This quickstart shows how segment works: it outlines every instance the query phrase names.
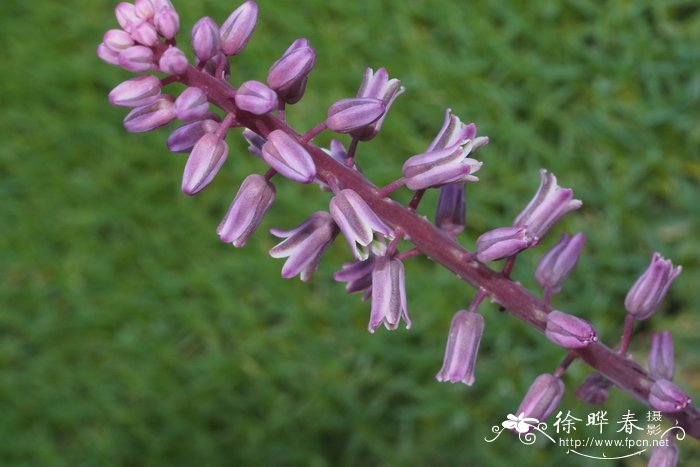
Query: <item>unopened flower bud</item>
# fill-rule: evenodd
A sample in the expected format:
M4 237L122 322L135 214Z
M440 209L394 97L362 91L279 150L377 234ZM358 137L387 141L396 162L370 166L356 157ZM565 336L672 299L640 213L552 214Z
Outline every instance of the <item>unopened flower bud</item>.
M435 218L435 225L441 229L450 233L451 235L456 236L464 230L465 224L466 203L465 182L457 182L443 185L440 189Z
M149 21L143 21L136 25L131 29L130 34L134 41L145 46L151 47L155 45L158 41L158 34L155 27Z
M455 383L460 381L467 385L471 386L475 380L474 375L475 363L484 327L484 320L482 315L473 311L461 310L455 314L451 322L445 354L442 368L436 376L438 381Z
M183 173L182 186L182 191L189 196L196 194L205 188L214 178L227 158L228 152L228 146L224 140L214 133L207 133L196 143L188 159Z
M156 101L161 96L161 86L160 81L157 77L150 75L144 75L122 82L109 93L109 100L112 105L127 107L136 107L148 105Z
M183 74L187 69L189 62L183 52L178 47L169 47L162 55L159 62L159 67L162 72L174 75Z
M218 227L217 233L223 242L232 243L235 247L242 247L257 228L274 200L275 196L275 187L264 177L258 174L250 174L243 182L226 215Z
M134 2L135 12L138 17L144 20L148 20L152 18L155 13L155 9L153 3L149 0L135 0Z
M153 67L153 51L148 47L140 45L136 45L123 50L119 54L119 65L123 68L133 72L141 72L149 70Z
M681 411L692 401L679 387L667 380L663 379L659 379L651 386L649 394L649 403L653 408L662 412L672 413Z
M672 338L670 332L665 331L660 333L652 332L651 339L651 348L648 357L648 366L650 374L654 377L672 381L674 374L674 351Z
M484 263L499 260L512 256L523 250L536 244L536 239L532 237L525 227L500 227L487 232L478 237L476 244L477 259Z
M134 26L142 22L142 19L137 15L135 7L133 4L126 2L121 2L116 6L115 10L115 14L117 21L121 27L123 29L127 32L130 32Z
M213 133L219 128L219 123L212 119L204 119L187 123L174 130L167 140L167 146L171 152L179 153L190 152L199 139L207 133Z
M219 30L214 20L209 17L204 17L195 23L192 29L191 38L192 47L197 58L200 62L206 62L218 54L220 45Z
M176 36L179 30L179 16L176 10L170 7L162 7L156 11L153 19L155 27L160 34L167 39L171 39Z
M588 322L575 316L555 310L547 315L545 335L551 341L561 346L569 349L573 349L586 347L593 342L597 341L597 336L595 331Z
M471 175L480 169L482 162L472 158L467 157L471 152L473 143L469 139L463 146L458 144L445 148L427 152L410 157L403 165L402 171L406 180L406 185L409 189L416 190L462 181L478 181L478 177Z
M384 103L385 109L381 117L377 120L363 127L352 131L351 135L355 138L361 141L366 141L372 139L380 130L384 119L390 107L396 98L405 91L398 79L389 79L386 69L381 68L375 72L370 68L365 69L364 79L356 97L361 98L373 98L381 100Z
M293 104L299 101L303 95L305 88L308 76L315 63L316 54L314 49L309 46L308 40L302 38L294 41L279 60L272 65L268 73L267 80L267 84L278 93L278 98L289 104Z
M144 106L134 108L124 119L123 124L127 131L132 132L146 132L167 124L175 118L175 114L173 108L173 100L172 96L166 95L162 95L154 102Z
M585 235L582 233L578 233L572 237L563 233L559 242L543 257L538 266L535 273L535 277L540 287L553 293L558 293L564 281L576 264L578 260L585 241Z
M597 405L606 401L608 397L608 389L611 383L596 371L587 376L583 383L579 386L575 392L575 394L578 399L593 405Z
M560 379L550 374L542 374L535 379L516 412L517 415L523 414L527 418L533 418L539 421L542 421L549 417L556 408L560 401L564 393L564 384Z
M385 105L381 100L372 98L351 98L340 100L331 105L328 111L328 116L326 120L327 127L332 130L341 133L349 133L377 121L381 117L385 110Z
M201 89L197 87L188 87L181 93L175 101L174 107L177 118L185 121L189 121L201 119L207 112L209 108L207 97Z
M372 275L372 293L371 314L368 329L371 334L382 324L389 330L396 330L402 318L406 324L406 329L410 329L412 324L408 314L406 299L404 266L401 260L384 256L380 256L375 259Z
M368 259L369 253L369 246L374 239L374 231L384 236L389 236L391 232L388 226L378 217L361 197L354 191L350 189L343 189L330 200L330 212L348 242L355 257L360 260Z
M582 204L580 200L573 199L573 190L566 188L562 188L557 184L557 180L554 174L548 174L546 170L540 170L541 182L540 186L534 197L522 212L518 215L514 221L513 226L525 226L533 237L535 237L538 241L543 238L546 233L559 219L569 212L579 208Z
M248 0L241 5L235 10L231 14L222 25L220 29L221 49L227 56L236 55L242 51L251 37L257 23L258 7L255 2Z
M134 45L134 41L130 34L120 29L112 29L107 31L103 37L103 43L111 50L117 53Z
M107 63L114 65L119 65L119 52L116 52L108 47L105 43L100 43L97 48L96 55L101 59Z
M679 457L679 451L677 446L669 441L667 445L659 445L654 447L651 453L647 467L675 467L678 465Z
M625 299L625 309L638 320L643 320L648 318L654 313L658 306L665 296L673 280L681 273L682 269L680 266L674 268L672 262L663 258L659 253L655 252L648 268L636 282L629 291Z
M269 134L266 142L262 147L262 157L271 167L284 176L292 180L302 183L311 183L316 175L316 168L312 158L304 147L294 138L281 130L275 130Z
M262 115L276 109L278 105L278 100L276 92L264 84L258 81L247 81L242 84L237 91L235 97L235 102L238 107L243 110L258 115Z
M285 239L268 252L274 258L288 258L282 269L282 277L291 278L300 275L301 281L308 281L317 268L321 257L336 237L338 230L331 216L326 212L320 211L315 213L308 219L300 225L291 230L271 229L270 231L274 236Z

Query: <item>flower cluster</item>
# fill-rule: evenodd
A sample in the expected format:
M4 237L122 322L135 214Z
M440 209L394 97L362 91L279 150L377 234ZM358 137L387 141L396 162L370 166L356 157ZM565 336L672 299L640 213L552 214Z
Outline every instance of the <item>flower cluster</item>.
M545 235L568 213L582 207L571 189L560 187L554 174L541 169L539 189L509 226L496 227L478 236L473 254L456 245L456 237L465 230L466 190L484 164L475 158L489 142L489 137L478 136L475 123L466 124L447 108L440 130L424 151L406 158L399 179L380 189L370 184L355 161L359 144L375 139L395 101L405 88L383 68L365 70L355 97L342 97L328 106L326 118L301 135L286 125L287 107L302 100L317 54L306 38L296 39L271 66L264 81L246 79L232 85L229 60L244 51L257 25L258 7L252 0L246 1L218 26L214 18L200 18L191 29L192 60L175 44L180 25L177 12L169 0L140 0L119 3L115 11L119 29L108 30L96 52L106 62L141 74L116 86L109 94L111 104L131 109L123 123L130 132L148 132L179 119L181 123L166 140L171 152L188 153L181 184L183 193L194 196L211 184L230 154L226 138L232 129L242 128L250 150L264 165L262 172L247 174L217 230L222 241L241 248L250 239L273 204L277 193L273 180L278 175L301 184L317 183L332 194L327 209L310 214L309 218L290 230L272 229L271 233L282 240L268 251L273 258L286 258L281 276L310 281L324 253L339 235L345 238L354 259L333 275L337 281L346 282L347 293L364 292L364 300L371 299L369 332L382 326L395 331L402 320L409 327L404 260L423 253L477 284L478 291L468 309L455 313L450 326L443 365L436 377L439 381L474 383L477 356L486 321L477 309L486 296L501 304L505 295L512 307L535 300L509 278L517 254L537 246ZM516 412L541 421L553 412L564 392L562 374L581 349L599 345L597 334L589 322L551 307L552 296L560 291L579 259L586 238L583 233L565 235L542 259L534 275L544 295L530 321L536 324L549 340L570 352L558 370L538 376ZM624 359L633 321L648 319L658 307L681 270L655 252L650 267L631 288L624 303L628 313L625 335L617 353L602 349L610 359ZM622 376L615 380L629 382L627 389L646 384L649 403L658 410L672 413L684 410L690 400L673 382L673 349L669 333L654 335L649 360L650 375L641 383ZM602 373L593 373L576 393L579 397L594 404L605 400L610 381L601 374L610 369L603 363L586 361ZM440 189L433 226L414 213L427 189ZM328 130L350 139L347 146L335 138L326 150L313 145L315 135ZM388 198L393 191L404 187L415 192L408 207ZM177 96L165 93L163 87L176 82L186 86ZM506 259L500 274L488 269L485 263ZM497 290L485 277L499 277L509 285ZM411 241L416 247L401 251L401 241Z

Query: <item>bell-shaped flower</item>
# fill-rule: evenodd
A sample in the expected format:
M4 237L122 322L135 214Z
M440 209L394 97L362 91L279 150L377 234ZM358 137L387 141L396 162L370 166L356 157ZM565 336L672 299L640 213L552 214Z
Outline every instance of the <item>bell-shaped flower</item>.
M373 98L378 99L384 103L384 111L381 117L377 120L363 127L354 130L349 134L360 141L366 141L374 138L381 128L383 122L389 109L396 98L405 92L405 88L403 87L398 79L389 79L386 69L381 68L374 72L371 67L365 70L363 81L356 97L361 98Z
M551 415L558 405L564 393L565 388L563 382L558 378L550 374L542 374L535 379L517 410L516 415L524 414L524 417L533 418L541 422Z
M545 334L548 339L561 346L568 349L574 349L586 347L597 340L597 335L591 324L584 320L575 316L555 310L547 314Z
M579 208L582 204L580 200L573 199L573 190L566 188L562 188L557 184L557 180L554 174L549 173L544 169L540 170L541 182L539 189L524 210L518 215L514 221L513 226L525 226L533 237L539 241L556 222L567 213Z
M469 157L473 147L473 141L469 140L463 144L457 144L441 149L430 151L410 157L403 165L402 170L408 189L417 190L444 185L444 184L465 181L478 181L478 177L471 175L480 169L482 162Z
M648 357L648 367L650 374L654 377L669 380L673 380L674 372L674 351L672 337L669 331L665 331L660 333L654 332L651 336L651 348Z
M651 386L649 394L649 402L652 408L662 412L671 413L678 412L682 410L690 404L691 400L679 387L667 380L663 379L659 379Z
M281 130L275 130L268 134L267 140L263 145L261 149L262 157L271 167L284 176L300 183L311 183L314 179L316 175L316 168L312 158L304 146L291 136Z
M643 320L649 318L654 313L658 306L665 296L672 282L681 273L682 269L680 266L674 268L672 262L663 258L658 252L655 252L648 268L629 290L624 302L626 310L638 320Z
M536 281L543 289L549 293L558 293L564 281L570 273L576 264L578 260L585 241L585 235L582 233L577 233L573 237L563 234L560 240L542 259L537 267L535 274Z
M375 232L388 237L392 230L378 217L361 197L354 191L350 189L343 189L330 200L330 212L350 246L354 256L361 261L369 257L369 246L374 239Z
M466 201L465 186L465 182L457 182L443 185L440 189L436 210L435 221L435 225L441 229L455 236L462 232L465 227Z
M300 225L291 230L271 229L273 235L284 240L271 249L268 253L275 258L288 258L282 269L282 277L289 278L299 275L302 281L308 281L317 268L321 257L338 234L338 230L331 216L326 212L320 211L315 213L308 219Z
M525 227L501 227L489 231L481 235L476 242L476 247L477 259L484 263L503 259L514 255L523 250L536 244L536 239L533 238Z
M183 174L182 185L182 191L189 196L196 194L205 188L214 178L227 158L228 152L228 146L224 140L215 133L207 133L196 143L186 163Z
M221 50L228 56L237 55L242 51L251 37L257 23L258 7L254 1L248 0L233 11L222 25L220 29L220 42Z
M483 334L484 324L483 316L473 311L461 310L454 315L450 327L446 349L442 368L436 376L437 380L443 382L448 381L452 383L461 382L469 386L473 384L475 380L474 374L475 364L481 338Z
M368 329L371 334L382 324L389 330L394 330L398 328L401 319L405 321L406 328L410 329L412 323L408 315L405 286L405 276L403 263L399 259L380 256L375 259L372 275L372 293L371 314Z
M301 38L294 41L279 60L274 63L269 70L267 78L267 84L277 92L279 99L289 104L293 104L299 101L304 93L309 73L312 69L315 63L316 54L314 49L310 47L308 39Z
M247 241L257 228L274 200L276 192L274 186L260 174L252 174L245 178L227 213L217 229L217 233L223 242L231 243L236 247L243 247Z

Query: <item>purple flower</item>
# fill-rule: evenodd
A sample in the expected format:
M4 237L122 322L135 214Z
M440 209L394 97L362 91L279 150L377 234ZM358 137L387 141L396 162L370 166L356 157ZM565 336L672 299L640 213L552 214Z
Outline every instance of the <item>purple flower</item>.
M435 225L441 229L455 236L462 232L465 227L466 197L465 190L465 182L458 182L444 185L440 189L435 218Z
M326 212L320 211L315 213L303 223L292 230L286 231L279 229L271 229L271 233L279 238L285 239L269 251L270 255L275 258L288 257L282 269L282 277L289 278L299 275L302 281L308 281L318 266L321 257L336 237L338 230L330 215Z
M478 237L476 244L477 259L484 263L498 260L512 256L519 252L536 244L536 239L533 238L525 227L500 227L487 232Z
M264 144L261 149L263 159L274 169L285 177L300 183L309 183L313 181L316 175L316 168L312 158L305 148L294 138L281 130L275 130L268 134L267 140Z
M648 366L650 374L656 378L665 379L671 381L674 375L674 350L671 334L667 331L659 333L652 333L651 338L651 349L648 356Z
M221 137L214 133L207 133L196 143L188 159L183 173L182 186L182 191L189 196L196 194L205 188L212 181L227 158L228 152L228 147L225 141Z
M174 8L170 7L161 7L155 12L153 20L155 27L160 34L167 39L171 39L179 32L179 16Z
M341 133L349 133L367 126L378 120L385 113L385 105L381 100L372 98L351 98L340 100L331 105L328 111L326 122L327 127L332 130Z
M655 409L663 412L672 413L681 411L690 404L691 400L679 387L667 380L663 379L659 379L651 386L649 394L649 404Z
M243 110L258 115L262 115L276 109L278 105L278 101L276 92L261 82L255 81L247 81L240 86L235 96L235 102L238 107Z
M170 47L160 56L159 65L160 71L170 74L175 75L183 74L187 69L189 62L183 52L178 47Z
M119 59L120 53L115 51L110 48L104 43L100 43L97 48L96 55L105 62L110 64L119 66Z
M243 247L247 241L259 225L275 198L275 187L260 174L250 174L243 182L226 215L217 229L217 233L223 242L231 243L236 247Z
M103 41L104 45L114 52L118 53L122 50L126 49L134 45L134 42L130 34L120 29L113 29L107 31L104 36Z
M153 51L148 47L140 45L135 45L119 52L118 65L125 69L134 72L140 72L147 71L153 68Z
M582 204L580 200L573 199L573 190L559 187L556 178L554 174L548 174L546 169L540 170L541 182L540 186L534 197L522 212L518 215L514 221L513 226L526 226L531 235L539 241L554 224L562 217L569 212L579 208Z
M191 41L193 49L198 60L203 63L218 55L220 45L219 30L215 21L209 17L203 17L195 23L192 29L191 36Z
M362 84L358 92L356 97L361 98L373 98L381 100L385 106L385 110L380 118L364 127L352 131L350 135L362 141L366 141L372 139L380 130L385 117L394 100L405 91L398 79L389 79L386 69L380 68L375 72L370 68L366 68Z
M547 315L545 335L551 341L561 346L569 349L573 349L586 347L593 342L597 341L597 336L595 331L588 322L575 316L555 310Z
M590 373L575 392L575 394L578 399L593 405L597 405L603 403L608 397L608 389L611 385L610 382L597 372Z
M157 31L153 24L147 21L143 21L132 27L130 34L134 41L147 47L151 47L157 44L159 40Z
M151 104L157 100L161 94L161 86L160 81L157 77L149 75L144 75L124 81L114 88L109 94L109 100L114 106L133 107L137 107Z
M372 275L372 295L371 314L368 329L371 334L382 324L389 330L394 330L398 328L399 323L402 318L406 324L406 329L410 329L412 323L408 315L406 300L404 267L401 260L384 256L380 256L375 259Z
M136 15L141 18L145 20L149 20L153 17L155 13L155 9L153 4L151 0L135 0L134 3Z
M407 187L412 190L418 190L461 181L478 181L478 177L471 175L480 169L483 163L467 156L471 153L473 146L473 140L468 140L462 144L457 144L444 148L430 151L410 157L404 164L402 168Z
M658 252L655 252L648 268L636 282L629 291L625 299L625 307L629 313L639 320L643 320L648 318L654 313L658 306L665 296L673 280L681 273L682 269L680 266L674 268L672 262L663 258Z
M442 382L449 381L453 383L460 381L470 386L475 382L474 374L475 364L481 338L483 334L484 322L483 316L473 311L461 310L454 315L450 327L443 365L441 369L436 376L437 380Z
M679 455L678 447L669 440L667 445L660 445L653 448L647 467L675 467L678 465Z
M136 10L134 5L130 3L126 2L121 2L116 6L115 10L115 14L117 21L122 28L127 32L131 31L134 25L139 24L143 20L136 14Z
M531 418L542 421L549 417L556 408L560 401L564 393L564 384L560 379L550 374L542 374L535 379L517 410L516 415L524 414L524 417Z
M447 108L445 113L444 122L442 127L425 152L429 152L453 146L463 144L467 141L475 138L477 131L475 123L463 124L459 118L451 113L451 109Z
M537 282L543 289L552 293L558 293L564 281L576 264L578 260L585 241L585 235L582 233L578 233L572 237L563 233L560 240L541 260L536 270L535 275Z
M391 232L389 228L372 210L367 204L355 191L348 189L343 189L330 200L330 212L348 242L355 257L360 260L368 259L369 253L368 247L373 241L375 232L388 237Z
M209 108L209 103L206 95L200 88L194 87L188 87L179 95L174 104L175 113L179 119L186 121L198 120L204 117Z
M262 158L262 148L267 140L261 136L251 130L247 128L243 130L242 135L245 138L249 145L248 150L250 153Z
M289 104L293 104L299 101L303 95L309 74L315 63L316 54L314 49L310 47L307 39L302 38L294 41L279 60L272 65L268 73L267 80L267 84L277 92L279 99Z
M175 113L173 107L173 97L168 95L162 95L154 102L144 106L137 107L131 110L124 119L123 123L126 130L130 132L146 132L167 124L175 118Z
M171 152L179 153L190 152L199 139L207 133L213 133L218 129L219 125L217 121L210 119L203 119L184 124L173 131L167 141L167 146Z
M221 49L223 53L229 56L236 55L242 51L251 37L257 23L258 7L255 2L248 0L241 5L235 10L231 14L223 24L220 29Z

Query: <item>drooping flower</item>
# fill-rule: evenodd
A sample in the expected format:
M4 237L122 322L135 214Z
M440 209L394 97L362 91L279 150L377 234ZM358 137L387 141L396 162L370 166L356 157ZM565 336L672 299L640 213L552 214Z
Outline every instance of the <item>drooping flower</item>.
M375 259L372 275L372 293L371 314L368 329L371 334L382 324L389 330L394 330L398 328L401 318L405 322L406 328L410 329L412 323L408 315L405 286L405 276L403 264L399 259L380 256Z
M484 324L483 316L473 311L461 310L454 315L450 327L444 359L442 368L436 376L438 381L455 383L460 381L467 385L471 386L475 380L474 374L475 364L481 338L483 334Z
M242 247L256 230L275 198L275 187L260 174L250 174L242 183L237 194L224 218L217 229L217 233L223 242L231 243L236 247Z
M466 201L465 186L465 182L458 182L444 185L440 189L435 218L435 225L441 229L455 236L462 232L465 227Z
M665 331L660 333L654 332L651 336L651 348L648 357L648 366L650 374L655 377L672 381L674 374L674 351L672 337L669 331Z
M564 384L560 379L550 374L542 374L535 379L517 410L516 414L524 414L525 417L532 418L542 421L549 417L557 407L564 393Z
M228 152L228 145L222 138L215 133L206 133L194 146L183 170L182 191L189 196L196 194L205 188L214 178L227 158Z

